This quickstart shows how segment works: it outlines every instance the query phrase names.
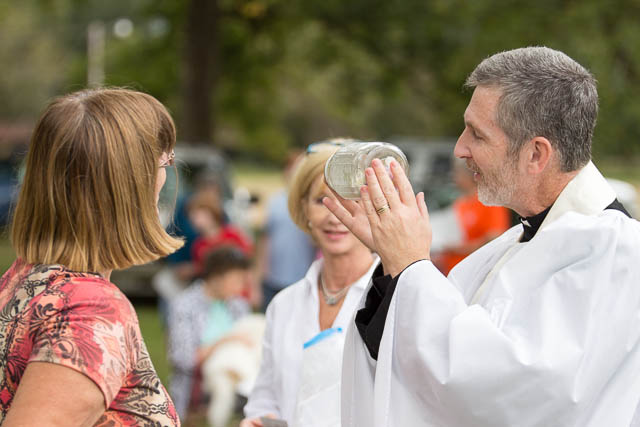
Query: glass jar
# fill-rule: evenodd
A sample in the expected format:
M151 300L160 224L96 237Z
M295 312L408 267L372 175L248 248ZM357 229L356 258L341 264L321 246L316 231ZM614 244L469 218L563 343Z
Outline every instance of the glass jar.
M346 145L334 153L326 163L324 173L327 184L338 194L345 199L355 200L360 199L360 187L366 184L365 175L365 169L370 166L372 161L377 158L381 160L389 172L391 159L396 160L407 174L409 167L407 159L403 152L397 146L384 142L355 142Z

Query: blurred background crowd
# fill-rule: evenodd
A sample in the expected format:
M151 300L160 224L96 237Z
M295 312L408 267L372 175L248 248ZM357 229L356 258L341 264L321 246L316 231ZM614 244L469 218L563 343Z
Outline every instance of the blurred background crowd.
M166 227L186 239L186 246L165 260L115 273L111 279L134 301L154 364L188 425L204 425L202 374L192 372L225 336L259 347L260 339L232 329L251 312L260 313L278 291L302 278L319 253L310 237L298 229L288 216L286 185L307 144L340 136L394 142L406 153L410 166L410 178L416 191L424 191L432 214L437 265L444 271L513 223L512 213L500 208L484 209L477 201L473 179L452 158L453 143L463 127L462 114L470 95L461 88L466 76L482 58L499 51L529 45L545 45L563 51L591 70L599 81L600 113L594 139L594 161L613 182L619 197L637 217L640 182L640 96L640 51L635 47L640 38L640 3L633 1L540 1L536 2L379 0L323 1L295 0L25 0L0 4L0 223L6 225L21 176L21 165L37 115L50 98L88 86L127 86L153 95L170 108L179 129L175 168L171 169L161 196L160 214ZM0 263L6 269L13 257L5 232L0 241Z

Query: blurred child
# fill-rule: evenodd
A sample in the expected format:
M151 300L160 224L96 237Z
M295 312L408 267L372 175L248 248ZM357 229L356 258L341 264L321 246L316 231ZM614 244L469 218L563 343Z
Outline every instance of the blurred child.
M168 357L173 369L170 387L170 393L175 402L178 412L182 417L186 416L189 406L200 401L200 367L205 360L215 352L216 348L225 342L234 341L247 342L243 335L227 335L236 321L250 312L250 307L241 296L250 280L250 259L238 248L224 246L207 254L203 267L202 279L196 281L186 289L170 304L168 329L169 343Z

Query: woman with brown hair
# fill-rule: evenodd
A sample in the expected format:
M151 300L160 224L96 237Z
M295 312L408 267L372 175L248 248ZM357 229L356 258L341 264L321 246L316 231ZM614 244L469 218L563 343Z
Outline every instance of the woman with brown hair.
M174 164L175 127L166 109L150 95L123 89L98 89L78 92L54 100L44 112L34 130L26 162L26 172L13 218L11 237L17 259L0 281L0 424L7 426L180 425L174 406L156 374L143 341L134 308L118 288L109 281L111 271L149 262L165 256L181 246L182 241L168 235L160 224L157 207L159 193L166 179L165 167Z

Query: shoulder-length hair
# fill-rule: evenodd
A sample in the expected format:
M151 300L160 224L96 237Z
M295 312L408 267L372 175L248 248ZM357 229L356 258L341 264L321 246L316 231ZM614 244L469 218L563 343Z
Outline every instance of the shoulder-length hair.
M150 262L173 252L183 245L182 241L167 234L159 221L155 192L160 156L173 150L176 140L175 126L168 112L162 104L150 95L126 89L95 89L81 91L57 98L49 104L35 127L26 161L26 171L13 217L11 233L12 243L17 256L30 263L61 264L73 270L101 272Z
M308 146L307 150L304 156L300 158L295 167L288 192L288 210L293 221L300 229L310 235L311 231L305 208L305 204L308 199L310 189L315 181L319 176L323 175L326 162L340 147L348 143L358 141L348 138L337 138L315 143Z

